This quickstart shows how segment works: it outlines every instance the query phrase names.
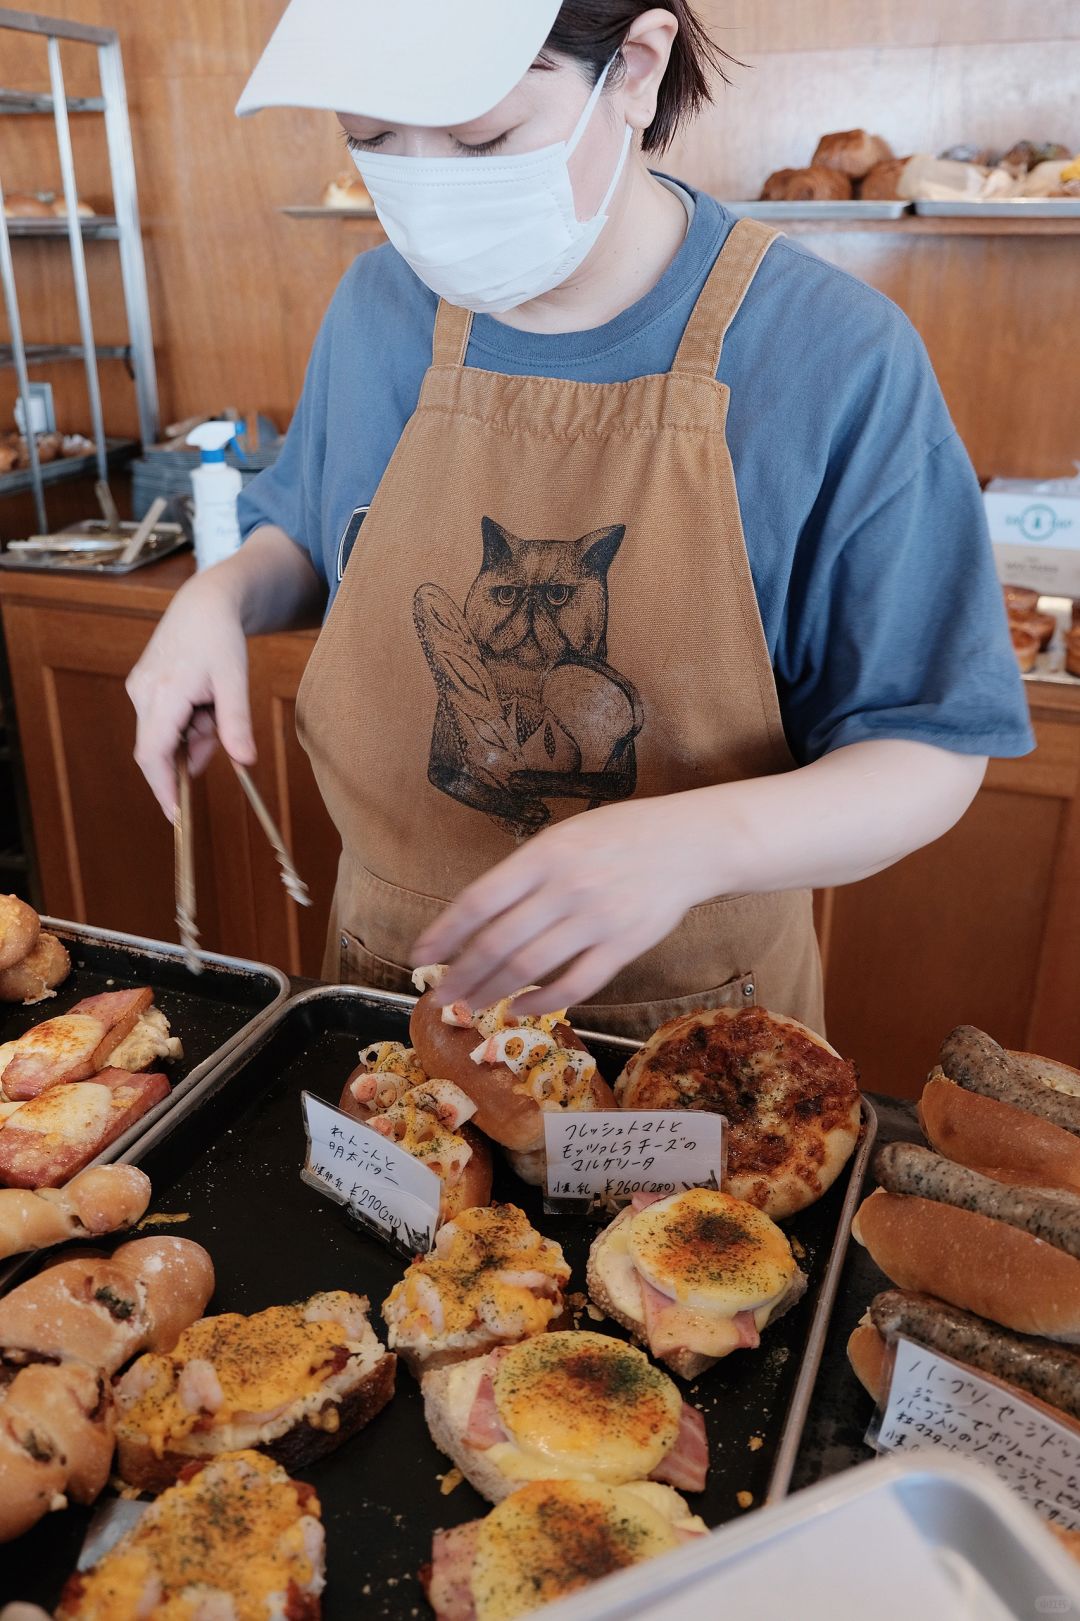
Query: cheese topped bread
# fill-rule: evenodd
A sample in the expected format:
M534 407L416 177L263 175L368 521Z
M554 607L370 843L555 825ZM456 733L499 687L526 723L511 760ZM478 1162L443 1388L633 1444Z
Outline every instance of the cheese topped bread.
M170 1037L167 1019L153 1004L153 990L147 986L107 993L84 999L67 1012L36 1025L0 1051L0 1090L7 1099L26 1100L53 1086L92 1078L108 1066L137 1072L160 1058L182 1057L180 1042Z
M281 1621L318 1621L324 1579L324 1538L319 1501L313 1488L290 1478L279 1464L246 1449L209 1462L163 1494L91 1570L73 1575L66 1584L56 1613L58 1621L144 1621L151 1616L173 1621Z
M702 1415L682 1400L674 1383L637 1348L606 1335L588 1332L554 1331L424 1375L421 1384L429 1428L436 1445L449 1455L480 1493L495 1502L529 1479L570 1479L616 1484L650 1477L687 1490L703 1490L708 1458Z
M537 1232L520 1209L508 1204L466 1210L437 1233L433 1253L415 1259L382 1306L390 1348L402 1354L414 1372L450 1364L494 1347L544 1332L563 1312L562 1290L571 1275L560 1246Z
M639 1110L700 1109L723 1114L727 1121L727 1191L779 1220L815 1202L831 1185L850 1156L858 1137L861 1115L856 1070L818 1034L790 1017L754 1007L713 1009L682 1016L661 1027L629 1061L614 1087L620 1108Z
M160 1490L176 1477L187 1462L236 1449L258 1448L296 1467L328 1451L359 1429L386 1404L393 1392L395 1358L384 1351L367 1321L367 1300L344 1291L330 1291L298 1304L272 1307L247 1317L233 1312L204 1318L185 1329L170 1353L140 1357L117 1384L118 1464L121 1477L141 1489Z
M807 1286L784 1233L756 1207L717 1190L696 1188L665 1197L638 1193L628 1207L593 1241L587 1273L590 1296L603 1311L627 1328L654 1355L684 1377L695 1378L718 1359L741 1347L756 1348L765 1325L800 1299Z
M690 1539L707 1534L707 1527L671 1488L644 1481L618 1487L569 1481L541 1481L518 1488L483 1519L435 1533L431 1565L420 1576L438 1621L514 1621L607 1575L669 1551Z

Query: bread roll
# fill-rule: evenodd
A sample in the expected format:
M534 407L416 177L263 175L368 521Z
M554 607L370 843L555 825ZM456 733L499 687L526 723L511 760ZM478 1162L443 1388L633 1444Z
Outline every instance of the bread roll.
M14 894L0 895L0 971L6 971L23 961L37 944L40 931L40 921L34 909Z
M863 179L876 165L893 158L892 150L882 138L868 133L863 128L827 134L820 139L811 161L813 165L836 170L854 180Z
M1069 674L1080 678L1080 624L1074 624L1066 639L1065 656L1065 669Z
M321 199L321 206L325 207L345 209L369 209L373 207L372 200L367 188L359 174L355 172L343 172L325 186Z
M62 1189L34 1191L12 1188L0 1189L0 1260L25 1251L44 1248L69 1239L100 1235L132 1225L147 1210L151 1189L149 1178L135 1166L115 1165L85 1169Z
M1007 613L1011 616L1015 614L1027 614L1036 610L1040 593L1035 589L1012 584L1005 584L1002 588Z
M113 1450L114 1418L109 1384L98 1371L76 1364L55 1365L40 1363L21 1368L0 1395L0 1543L26 1532L49 1510L64 1507L67 1496L84 1505L93 1501L107 1482Z
M21 1002L25 1005L31 1005L53 996L55 987L67 979L71 966L69 954L60 940L52 932L42 931L33 947L23 959L9 968L0 971L0 1002Z
M926 1137L937 1152L958 1163L991 1174L999 1180L1020 1181L1032 1185L1064 1188L1080 1194L1080 1138L1067 1130L1011 1104L967 1090L939 1074L927 1082L918 1106L919 1122Z
M761 196L765 201L842 201L852 199L853 191L850 180L835 168L814 165L806 168L778 170L769 176L763 186Z
M1040 635L1025 624L1013 620L1010 624L1010 635L1015 656L1022 673L1029 673L1033 671L1040 648Z
M866 1317L856 1325L847 1342L847 1352L849 1363L866 1392L877 1402L883 1398L885 1387L886 1342L871 1322Z
M876 163L858 184L858 195L863 200L898 200L900 196L898 185L899 178L909 159L908 157L884 159Z
M1021 1230L983 1214L915 1196L891 1194L879 1189L863 1202L851 1230L888 1278L900 1289L926 1293L1016 1331L1071 1343L1080 1342L1080 1260Z
M84 1258L58 1262L15 1288L0 1301L0 1347L8 1360L43 1359L78 1362L111 1374L141 1350L170 1350L184 1328L201 1316L215 1286L212 1259L200 1245L175 1236L134 1240L119 1247L111 1258Z
M45 202L39 197L31 193L15 191L4 194L4 215L11 218L54 218L51 204Z

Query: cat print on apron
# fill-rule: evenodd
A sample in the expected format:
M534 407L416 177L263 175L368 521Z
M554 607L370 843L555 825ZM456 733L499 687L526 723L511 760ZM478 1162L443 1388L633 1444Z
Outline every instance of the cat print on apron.
M690 316L671 371L611 385L492 373L464 365L472 316L441 303L420 398L364 517L355 514L341 586L305 673L297 703L297 728L342 843L324 973L380 988L407 989L412 942L460 890L545 826L606 804L792 770L746 551L725 427L730 391L716 379L723 339L775 234L756 221L733 226ZM693 1007L756 1001L822 1029L821 977L809 892L719 897L694 908L669 936L619 973L576 1018L581 1026L643 1037L665 1019Z

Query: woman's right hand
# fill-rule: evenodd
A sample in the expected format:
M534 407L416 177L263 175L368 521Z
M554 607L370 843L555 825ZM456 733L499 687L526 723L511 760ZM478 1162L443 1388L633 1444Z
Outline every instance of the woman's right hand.
M246 640L237 603L224 578L214 568L188 582L174 599L156 629L144 653L127 678L126 689L137 713L135 758L168 819L173 817L176 799L176 755L186 732L190 765L194 774L204 769L220 740L229 755L242 765L254 764L255 750L250 717Z

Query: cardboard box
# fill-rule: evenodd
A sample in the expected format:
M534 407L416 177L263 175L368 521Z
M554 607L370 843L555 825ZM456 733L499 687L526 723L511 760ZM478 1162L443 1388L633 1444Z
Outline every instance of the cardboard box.
M1080 476L1052 481L993 479L984 492L984 503L999 576L1003 582L1031 587L1045 594L1080 598Z

